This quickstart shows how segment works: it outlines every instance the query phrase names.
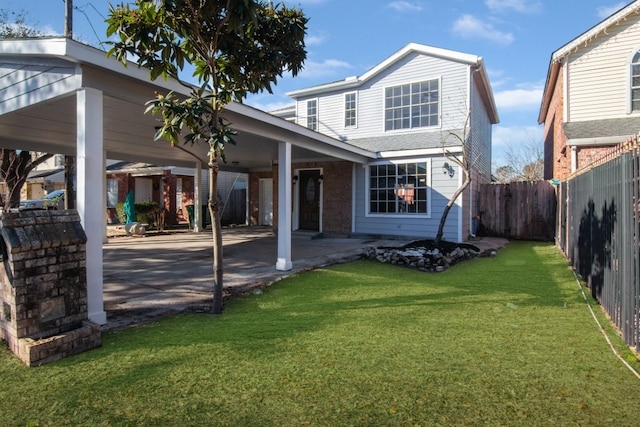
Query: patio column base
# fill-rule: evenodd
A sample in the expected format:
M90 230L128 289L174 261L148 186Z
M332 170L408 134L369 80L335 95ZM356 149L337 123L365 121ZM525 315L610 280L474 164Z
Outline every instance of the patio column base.
M276 270L281 271L288 271L292 269L292 262L285 259L283 259L279 258L276 263Z

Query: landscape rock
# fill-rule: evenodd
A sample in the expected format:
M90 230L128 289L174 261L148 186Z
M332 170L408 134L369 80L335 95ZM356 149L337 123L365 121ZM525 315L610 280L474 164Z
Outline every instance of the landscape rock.
M413 242L401 248L387 247L369 247L364 250L363 254L363 258L377 261L383 263L390 263L394 265L402 265L411 268L429 272L442 272L461 261L474 258L478 256L496 256L496 250L481 252L476 246L468 244L459 244L448 242L442 242L441 247L435 247L432 241L426 240Z

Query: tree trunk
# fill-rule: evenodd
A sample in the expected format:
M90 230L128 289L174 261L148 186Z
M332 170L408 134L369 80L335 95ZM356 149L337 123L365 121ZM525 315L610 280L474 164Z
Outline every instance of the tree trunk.
M6 187L6 191L4 195L3 206L4 210L19 207L21 189L27 179L29 173L37 166L53 156L53 154L42 154L34 160L29 151L19 151L11 149L0 149L0 177L5 183Z
M219 168L218 159L214 154L210 154L209 165L209 188L208 209L210 214L212 227L213 251L213 271L214 275L213 298L213 303L212 312L220 315L223 311L223 246L221 230L220 206L217 196L217 181Z
M65 156L64 160L65 162L64 166L65 194L65 209L76 209L76 200L74 187L73 183L74 183L76 173L75 160L75 156Z
M445 208L441 217L439 225L438 230L434 243L436 247L440 246L442 240L444 228L448 214L457 199L471 183L470 175L468 170L463 167L461 167L464 174L464 181L462 185L458 188L449 200Z

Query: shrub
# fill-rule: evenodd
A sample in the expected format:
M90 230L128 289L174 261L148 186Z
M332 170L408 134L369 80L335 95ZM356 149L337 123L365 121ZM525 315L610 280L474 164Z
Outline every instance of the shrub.
M157 226L156 216L158 211L160 208L158 202L147 201L135 203L136 222L147 224L151 226ZM116 211L120 224L126 224L126 215L124 209L124 203L122 202L116 206Z

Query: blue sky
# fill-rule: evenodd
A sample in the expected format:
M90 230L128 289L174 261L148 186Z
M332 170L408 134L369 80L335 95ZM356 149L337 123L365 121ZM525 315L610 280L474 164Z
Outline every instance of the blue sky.
M267 111L291 104L286 92L362 74L407 44L413 42L482 56L489 74L501 121L493 130L493 167L503 164L502 156L506 145L542 141L542 128L536 122L551 54L608 16L631 2L616 0L317 0L285 0L287 6L300 6L310 19L306 41L308 53L305 70L295 78L288 76L280 81L273 94L263 93L250 96L245 103ZM0 9L15 11L26 10L29 21L46 32L59 34L63 32L65 7L64 0L0 0ZM108 0L74 0L74 37L95 46L105 38L104 16L108 14Z

